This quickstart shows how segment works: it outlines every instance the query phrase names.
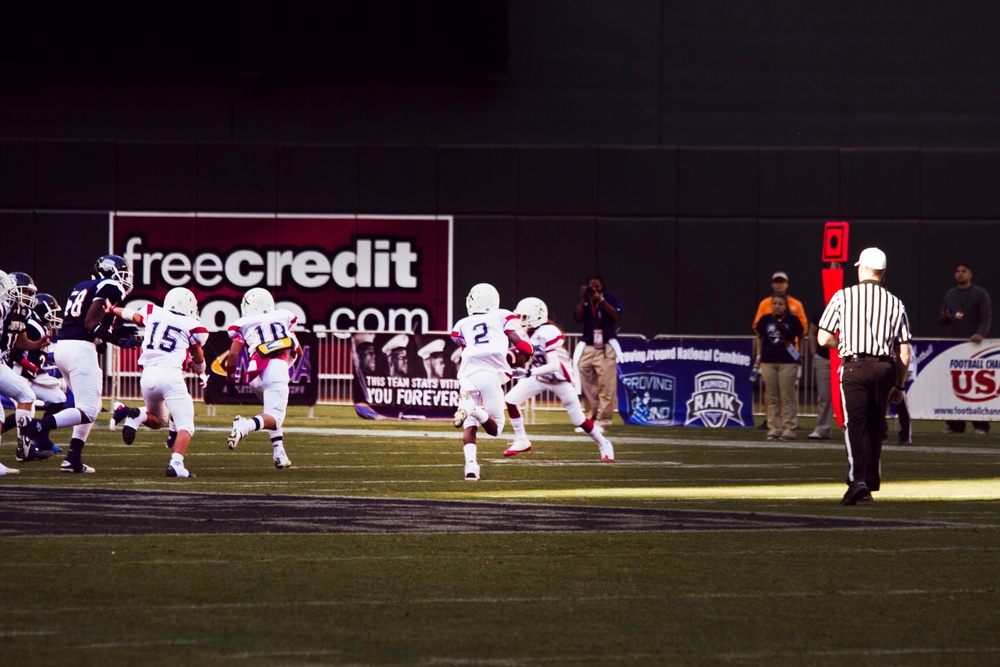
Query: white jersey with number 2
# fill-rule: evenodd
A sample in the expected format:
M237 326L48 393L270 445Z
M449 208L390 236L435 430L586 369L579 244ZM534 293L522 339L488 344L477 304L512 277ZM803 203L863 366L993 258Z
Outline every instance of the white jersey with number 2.
M509 310L499 309L489 313L471 315L458 321L452 329L451 338L463 348L458 376L459 380L478 371L491 370L510 374L511 370L506 356L511 344L505 332L512 330L526 338L519 317Z

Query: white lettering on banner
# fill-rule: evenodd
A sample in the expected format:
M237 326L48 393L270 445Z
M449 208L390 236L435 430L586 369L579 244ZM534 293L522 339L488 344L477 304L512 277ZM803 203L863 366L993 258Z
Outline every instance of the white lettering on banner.
M739 352L723 351L713 348L708 349L680 348L674 347L671 348L624 351L620 359L621 363L643 363L666 360L700 360L748 367L751 363L750 356Z
M341 248L329 255L317 249L258 248L234 250L223 255L209 250L195 254L177 251L165 255L160 252L146 252L143 248L143 235L132 235L125 239L123 256L133 269L134 275L142 278L136 288L151 287L161 282L172 287L196 284L202 287L213 287L224 281L231 287L248 288L258 286L277 287L286 285L283 279L286 272L293 285L309 290L322 289L332 283L343 290L362 289L389 289L416 290L419 286L417 269L420 256L410 240L386 238L354 239L354 248Z

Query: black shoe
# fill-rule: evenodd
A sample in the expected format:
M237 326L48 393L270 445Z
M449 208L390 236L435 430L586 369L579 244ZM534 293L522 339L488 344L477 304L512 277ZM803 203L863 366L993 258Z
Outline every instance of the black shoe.
M122 427L122 440L127 445L133 445L137 432L136 428L126 425ZM124 418L129 418L134 419L140 416L141 412L138 408L125 408L122 406L124 409ZM119 409L116 409L115 413L118 414Z
M872 500L870 491L866 484L861 483L851 485L843 497L840 502L841 505L852 506L859 502L869 502Z
M25 462L34 461L41 461L50 458L55 452L51 450L41 449L36 445L32 444L28 448L23 458L19 458L16 460Z

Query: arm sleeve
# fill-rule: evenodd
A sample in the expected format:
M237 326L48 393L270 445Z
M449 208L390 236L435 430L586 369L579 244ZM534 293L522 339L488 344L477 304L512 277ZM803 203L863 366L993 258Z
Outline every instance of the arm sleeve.
M991 321L992 317L991 308L991 301L989 295L985 290L981 290L982 298L979 305L980 326L977 333L985 338L988 334L991 328Z

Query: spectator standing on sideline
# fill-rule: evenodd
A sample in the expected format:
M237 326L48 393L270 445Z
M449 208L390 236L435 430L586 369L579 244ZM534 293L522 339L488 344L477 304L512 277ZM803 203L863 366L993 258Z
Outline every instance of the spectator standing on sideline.
M603 277L591 274L580 288L580 298L573 312L574 321L583 325L582 337L579 344L585 346L579 361L579 371L587 417L604 429L611 425L615 406L617 379L616 361L618 351L617 333L622 307L621 302L615 294L605 291Z
M829 348L818 345L816 341L819 320L823 311L823 307L814 312L810 322L808 332L809 338L808 342L812 359L812 364L817 391L817 418L816 427L807 437L812 440L822 440L831 439L833 411L831 397L830 362Z
M940 321L947 329L947 336L957 338L965 338L974 343L979 343L988 335L991 325L991 303L989 295L983 288L972 284L973 271L967 262L959 262L954 268L955 287L946 292L940 314ZM964 433L966 427L964 421L947 421L943 433ZM974 432L979 435L986 435L989 430L989 421L972 421Z
M905 308L902 302L881 285L888 264L884 252L873 247L863 250L857 263L859 284L841 290L834 294L824 311L819 323L818 344L828 347L837 346L843 363L840 381L844 404L846 427L845 436L848 461L847 490L840 503L845 506L872 500L871 492L880 489L880 455L883 436L887 433L886 414L889 402L895 404L901 400L910 358L910 341L912 337Z
M898 439L898 445L908 446L912 444L912 420L908 408L908 404L905 390L915 380L917 371L917 365L915 355L911 349L910 361L906 371L906 381L902 398L898 404L894 406L895 411L899 426ZM897 352L897 363L899 363L899 357Z
M798 318L802 326L803 331L808 331L809 323L802 302L788 294L789 279L787 273L778 270L772 276L771 282L772 296L776 295L785 297L788 307L788 312ZM760 301L751 329L756 333L758 323L762 316L771 314L772 310L771 303L771 297L766 297ZM766 420L759 428L769 428ZM797 423L797 405L794 417ZM796 376L796 393L798 390L797 384L798 379ZM795 348L801 351L797 343ZM760 354L759 348L756 354ZM768 399L765 395L765 403ZM767 390L765 385L765 394Z
M787 311L786 296L775 295L771 297L772 312L760 318L757 324L757 348L759 352L757 363L768 395L767 408L768 440L794 440L797 427L797 379L801 357L796 347L797 342L804 332L801 322Z
M802 325L803 331L807 331L810 326L802 302L788 294L789 281L788 276L784 271L778 271L773 274L771 283L772 295L785 296L788 307L787 312L797 318ZM760 301L753 323L752 327L755 331L761 317L772 313L771 297L766 297Z

